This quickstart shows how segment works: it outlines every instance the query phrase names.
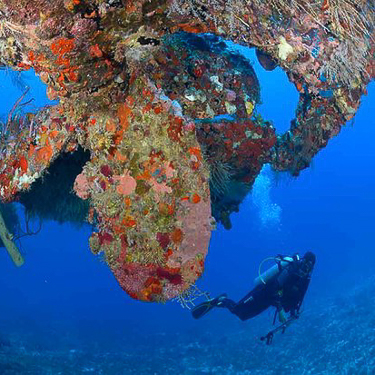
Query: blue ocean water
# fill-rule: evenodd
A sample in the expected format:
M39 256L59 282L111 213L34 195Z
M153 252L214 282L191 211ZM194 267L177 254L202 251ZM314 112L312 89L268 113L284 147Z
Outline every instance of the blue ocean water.
M23 267L15 269L4 250L0 254L0 374L211 374L375 374L374 308L375 274L374 230L375 218L375 149L372 142L375 137L375 84L371 83L353 124L348 124L315 158L312 166L296 178L274 173L265 168L256 182L253 191L242 204L238 213L232 215L233 228L228 232L220 225L213 233L204 275L196 285L213 296L225 292L233 299L238 300L251 289L261 261L268 256L313 250L317 256L317 262L300 319L290 326L284 335L275 336L273 345L269 347L258 339L271 328L273 313L268 311L258 318L243 322L223 310L217 309L198 321L192 319L190 312L174 302L163 304L149 304L132 300L121 289L105 264L91 254L87 244L92 228L47 222L37 235L24 238L22 244L26 262ZM272 119L279 132L284 131L293 117L299 95L280 68L270 73L263 71L250 51L244 51L252 60L261 84L262 105L259 110L265 118ZM14 85L14 73L1 72L1 115L5 116L22 92L21 88ZM30 85L35 108L46 105L45 88L29 71L19 85Z

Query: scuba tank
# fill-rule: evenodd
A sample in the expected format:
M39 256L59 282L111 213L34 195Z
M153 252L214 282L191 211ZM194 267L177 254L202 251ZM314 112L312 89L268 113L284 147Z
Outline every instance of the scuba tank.
M284 257L280 256L276 257L269 257L265 259L260 263L259 270L259 275L254 281L255 287L259 286L259 285L268 283L271 280L277 275L291 263L297 260L298 261L300 256L296 255L295 257ZM261 268L264 262L268 261L269 260L273 260L277 263L275 265L271 267L261 274Z

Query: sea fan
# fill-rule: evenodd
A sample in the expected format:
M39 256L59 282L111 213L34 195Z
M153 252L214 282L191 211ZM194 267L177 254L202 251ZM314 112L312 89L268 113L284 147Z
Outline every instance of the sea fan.
M225 195L228 191L228 185L231 179L232 175L232 167L227 163L220 160L212 160L208 161L210 172L210 187L211 195L217 197L221 197Z

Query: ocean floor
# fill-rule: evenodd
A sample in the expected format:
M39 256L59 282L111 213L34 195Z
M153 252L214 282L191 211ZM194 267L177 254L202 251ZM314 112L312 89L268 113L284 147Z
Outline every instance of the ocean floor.
M145 374L174 374L197 375L203 374L276 375L326 375L343 374L364 375L375 374L375 279L373 278L340 296L317 302L302 314L300 318L289 327L285 334L276 334L270 347L258 339L270 329L270 313L254 320L243 323L226 314L218 313L203 318L208 324L196 330L173 334L160 332L124 340L106 350L105 344L97 339L91 339L77 341L66 332L66 338L60 331L51 332L48 340L38 340L38 331L1 333L4 322L0 323L0 375L67 375L90 374L100 375Z

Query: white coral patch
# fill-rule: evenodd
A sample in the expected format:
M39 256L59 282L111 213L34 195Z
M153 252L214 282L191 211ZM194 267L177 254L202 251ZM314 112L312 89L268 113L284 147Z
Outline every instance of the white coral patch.
M220 92L221 91L223 90L223 84L219 81L219 77L215 75L210 77L210 81L215 85L216 90Z
M18 170L17 168L14 178L14 184L17 184L18 189L22 189L25 184L29 185L33 183L39 176L37 172L36 172L32 175L23 174L22 176L18 177Z
M225 102L225 104L226 110L228 114L235 114L237 109L236 106L228 102Z
M280 36L279 41L280 39L280 42L278 46L278 57L283 60L286 60L289 55L293 52L293 48L286 40L283 36Z

